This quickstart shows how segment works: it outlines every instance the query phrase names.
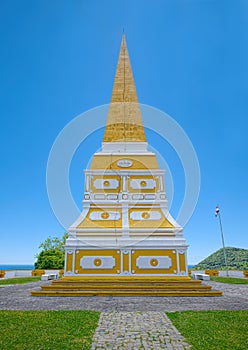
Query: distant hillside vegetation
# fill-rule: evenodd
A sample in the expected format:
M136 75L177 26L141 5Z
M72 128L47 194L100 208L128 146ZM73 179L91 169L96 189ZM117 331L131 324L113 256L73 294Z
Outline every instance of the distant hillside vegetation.
M231 270L248 270L248 250L246 249L237 248L231 247L226 247L226 251L228 267ZM194 269L202 270L211 269L215 269L222 270L226 269L224 255L223 248L222 248L209 256L195 266L194 265Z

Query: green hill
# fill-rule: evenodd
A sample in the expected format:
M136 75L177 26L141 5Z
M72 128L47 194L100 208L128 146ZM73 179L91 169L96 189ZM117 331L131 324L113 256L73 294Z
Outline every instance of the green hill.
M226 253L227 257L228 269L233 270L248 270L248 250L246 249L237 248L231 247L226 247ZM209 256L196 265L194 268L199 270L212 269L224 270L226 269L224 256L223 248L222 248Z

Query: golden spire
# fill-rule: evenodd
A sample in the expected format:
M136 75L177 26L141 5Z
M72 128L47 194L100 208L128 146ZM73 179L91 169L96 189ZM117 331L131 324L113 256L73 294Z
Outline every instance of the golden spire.
M124 34L123 34L118 62L116 72L110 105L108 113L108 117L103 142L146 142L146 138L139 105L131 66Z

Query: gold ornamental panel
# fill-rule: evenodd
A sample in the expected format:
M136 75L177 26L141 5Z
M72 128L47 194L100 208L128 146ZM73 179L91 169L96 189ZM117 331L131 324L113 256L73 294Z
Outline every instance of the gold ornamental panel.
M75 272L76 270L78 275L92 274L96 275L107 274L118 274L120 271L120 251L118 250L106 250L108 249L103 250L99 249L93 250L82 250L80 249L76 255L75 264ZM111 269L105 269L103 268L99 269L95 268L89 269L82 268L80 265L80 260L84 257L91 257L94 259L94 263L95 267L100 267L102 264L102 260L98 257L101 256L111 257L116 260L115 261L115 266Z
M133 273L138 274L163 274L167 275L170 274L177 274L177 258L176 251L174 250L164 250L160 249L156 250L150 249L152 250L141 250L137 249L132 251L132 269ZM156 256L165 256L170 258L172 263L172 266L168 269L159 269L153 268L158 265L158 259L156 259ZM137 259L143 256L151 256L150 265L151 263L151 269L140 269L136 264Z

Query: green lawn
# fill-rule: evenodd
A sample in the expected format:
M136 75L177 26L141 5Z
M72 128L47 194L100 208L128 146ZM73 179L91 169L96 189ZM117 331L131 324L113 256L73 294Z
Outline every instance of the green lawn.
M39 350L65 350L69 349L74 350L90 349L93 335L99 319L99 313L94 311L0 311L0 350L10 350L14 349L23 350L28 350L32 349Z
M41 277L19 277L17 278L11 278L0 280L0 285L15 284L22 284L36 281L41 280Z
M232 284L248 284L248 279L237 278L229 277L211 277L211 280L217 282Z
M192 345L192 350L248 350L248 310L243 310L241 311L191 311L168 313L166 314L185 338L188 343Z

